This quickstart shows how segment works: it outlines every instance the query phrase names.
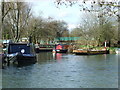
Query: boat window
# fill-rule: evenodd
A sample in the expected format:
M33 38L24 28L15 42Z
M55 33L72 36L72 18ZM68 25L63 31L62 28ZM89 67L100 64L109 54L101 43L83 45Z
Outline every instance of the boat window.
M25 44L21 45L23 44L20 45L14 44L9 46L9 51L8 49L9 53L8 51L9 54L19 52L21 52L21 50L24 50L24 54L30 54L30 46L25 45L27 44L23 45Z

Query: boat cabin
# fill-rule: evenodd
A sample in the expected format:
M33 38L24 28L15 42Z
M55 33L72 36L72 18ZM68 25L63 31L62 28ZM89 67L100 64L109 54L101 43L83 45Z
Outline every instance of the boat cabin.
M55 46L55 49L61 49L59 50L64 49L68 49L69 45L63 44L59 44Z
M69 45L63 44L57 44L56 46L55 44L55 49L53 49L53 52L56 53L66 53L68 50Z
M34 54L35 52L34 46L31 44L17 43L12 43L8 45L8 54L12 54L15 53L20 52L24 54Z

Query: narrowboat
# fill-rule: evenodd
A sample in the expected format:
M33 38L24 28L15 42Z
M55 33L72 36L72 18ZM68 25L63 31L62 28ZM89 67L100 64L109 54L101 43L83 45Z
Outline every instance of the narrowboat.
M17 63L18 65L23 64L33 64L37 62L35 50L34 45L30 43L26 44L28 43L10 43L7 48L7 55L8 61L12 61L13 63Z
M36 53L43 52L52 52L54 45L45 45L39 44L35 44L35 49Z
M39 52L52 52L53 48L39 48Z
M67 53L68 49L69 46L67 45L61 44L55 45L55 48L53 49L53 53Z
M105 54L109 54L109 50L89 50L79 49L77 50L73 50L73 53L77 55L92 55Z

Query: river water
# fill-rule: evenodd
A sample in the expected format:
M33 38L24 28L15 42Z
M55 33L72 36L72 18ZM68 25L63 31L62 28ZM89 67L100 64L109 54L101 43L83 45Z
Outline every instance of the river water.
M36 64L27 66L20 67L12 66L6 68L2 70L2 88L118 88L118 56L117 54L97 55L84 56L71 54L59 54L61 53L54 54L50 52L42 52L37 55L38 59L38 61Z

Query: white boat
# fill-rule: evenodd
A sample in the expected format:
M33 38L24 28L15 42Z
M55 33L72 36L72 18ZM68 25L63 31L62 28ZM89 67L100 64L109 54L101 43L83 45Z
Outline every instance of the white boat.
M117 48L115 52L117 53L115 54L120 54L120 48Z

